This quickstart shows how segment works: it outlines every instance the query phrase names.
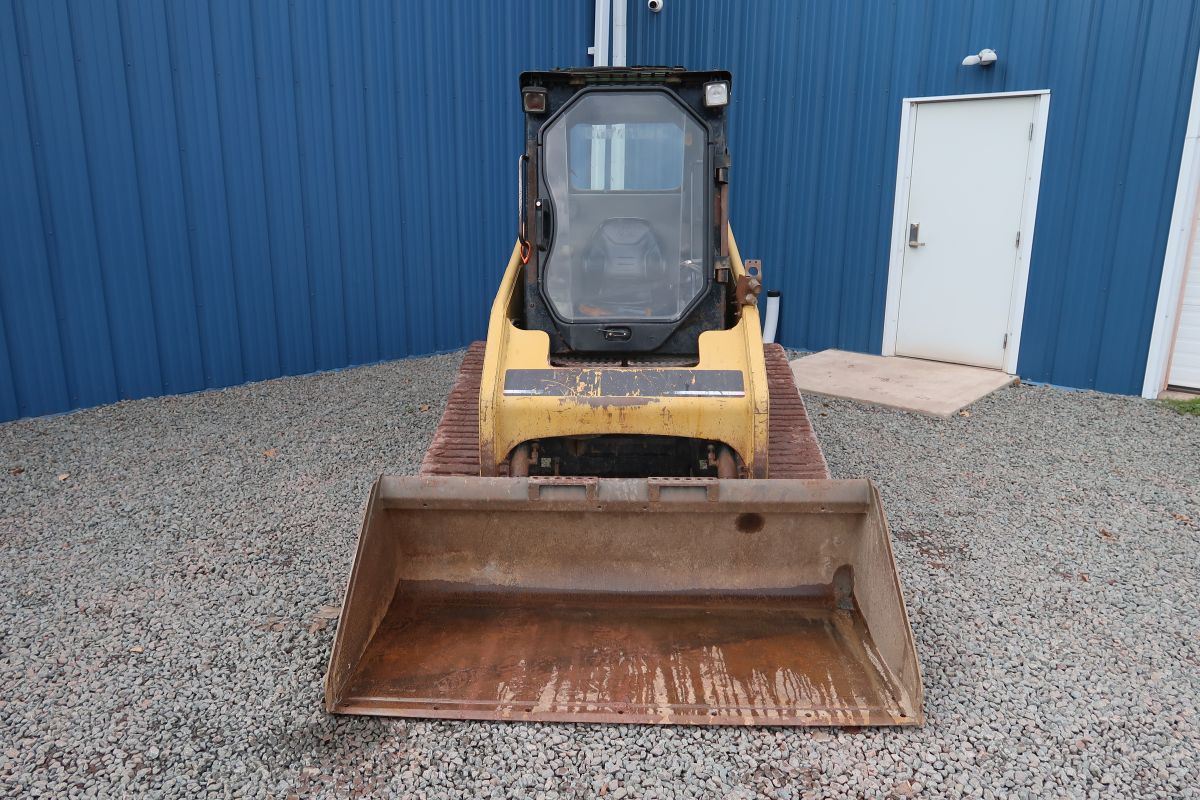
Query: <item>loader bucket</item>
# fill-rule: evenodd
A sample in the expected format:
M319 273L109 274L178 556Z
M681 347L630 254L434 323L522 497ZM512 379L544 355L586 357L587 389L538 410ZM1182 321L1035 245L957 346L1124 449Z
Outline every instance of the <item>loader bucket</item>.
M760 725L914 725L923 722L921 677L878 492L865 480L776 480L415 477L384 477L372 491L326 677L326 709L335 713L501 720Z

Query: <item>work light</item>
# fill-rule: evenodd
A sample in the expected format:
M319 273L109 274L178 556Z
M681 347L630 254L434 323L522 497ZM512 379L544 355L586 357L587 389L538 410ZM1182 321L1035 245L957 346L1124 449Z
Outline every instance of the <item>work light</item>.
M547 110L547 93L544 88L536 87L527 87L522 90L523 104L524 112L542 114Z
M729 85L727 81L718 81L708 83L704 85L704 102L707 107L716 107L728 105L729 100Z

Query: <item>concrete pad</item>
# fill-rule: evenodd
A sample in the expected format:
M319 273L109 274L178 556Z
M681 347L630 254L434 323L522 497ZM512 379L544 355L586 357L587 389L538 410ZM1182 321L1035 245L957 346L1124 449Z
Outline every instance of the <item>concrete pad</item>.
M827 350L789 362L800 392L846 398L896 409L943 417L949 417L987 394L1016 382L1016 378L1001 371L901 357L886 357L831 350Z

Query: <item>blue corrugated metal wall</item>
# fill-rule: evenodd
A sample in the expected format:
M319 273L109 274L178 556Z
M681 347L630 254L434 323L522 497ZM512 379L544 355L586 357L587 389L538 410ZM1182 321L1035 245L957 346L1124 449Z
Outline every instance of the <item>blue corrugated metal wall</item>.
M784 291L780 336L784 343L812 349L833 348L880 352L902 98L1049 88L1052 100L1018 372L1028 379L1132 394L1141 389L1200 39L1200 4L1185 0L881 0L731 3L724 0L668 1L662 14L649 14L642 3L630 3L629 62L729 68L735 73L730 141L734 159L731 212L742 252L763 258L768 282ZM1001 60L989 70L959 67L960 59L985 47L997 49Z
M586 63L592 24L591 1L452 3L282 1L0 0L0 346L0 420L134 397L184 391L452 348L482 334L486 308L513 237L514 167L521 136L514 81L519 70ZM630 0L629 61L733 69L734 220L744 251L765 259L770 281L785 291L781 338L790 345L879 352L901 97L1049 87L1053 98L1020 364L1025 378L1129 393L1140 389L1200 35L1200 10L1190 0L861 0L857 2L676 0L657 16ZM963 54L996 47L1002 60L990 70L959 68Z
M515 236L514 179L522 132L516 78L520 70L585 63L593 29L591 2L410 3L405 1L205 0L0 0L0 366L0 420L162 393L181 392L453 348L482 335L487 307Z

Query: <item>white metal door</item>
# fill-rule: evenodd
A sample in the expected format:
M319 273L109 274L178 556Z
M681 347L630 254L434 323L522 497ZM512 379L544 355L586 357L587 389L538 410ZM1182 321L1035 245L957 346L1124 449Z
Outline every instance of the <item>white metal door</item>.
M1179 387L1200 389L1200 217L1195 223L1187 273L1182 294L1176 339L1171 357L1168 384Z
M1029 164L1037 100L1036 96L921 103L916 109L906 233L897 316L895 350L896 354L1001 369L1010 335L1010 314L1017 270L1023 205L1030 178Z

